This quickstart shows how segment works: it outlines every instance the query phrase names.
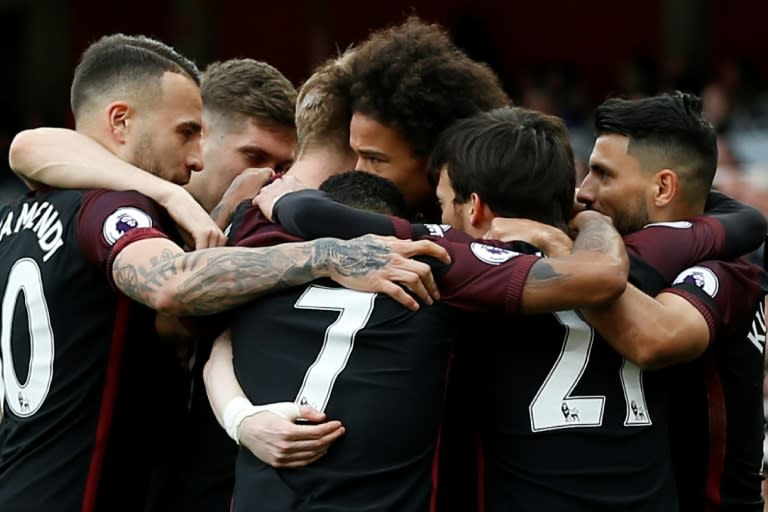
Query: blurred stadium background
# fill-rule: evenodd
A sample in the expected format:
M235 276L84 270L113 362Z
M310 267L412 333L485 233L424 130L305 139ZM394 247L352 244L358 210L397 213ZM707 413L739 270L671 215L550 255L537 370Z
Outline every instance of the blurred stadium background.
M0 84L0 152L6 154L12 136L23 128L47 125L72 127L68 101L69 82L80 52L94 39L111 32L142 33L169 42L204 68L210 61L236 57L250 57L268 62L279 69L298 86L310 73L313 66L336 51L366 37L368 31L399 22L409 13L443 24L472 57L489 63L498 73L515 103L562 116L568 122L579 158L586 161L592 142L590 111L608 95L640 96L676 88L703 95L709 116L721 132L721 183L736 175L749 181L758 190L768 190L768 43L765 38L768 4L767 0L647 0L640 2L550 0L546 3L528 0L285 0L132 0L120 3L103 0L0 0L0 54L6 70ZM7 157L0 163L0 202L16 195L24 188L7 167Z

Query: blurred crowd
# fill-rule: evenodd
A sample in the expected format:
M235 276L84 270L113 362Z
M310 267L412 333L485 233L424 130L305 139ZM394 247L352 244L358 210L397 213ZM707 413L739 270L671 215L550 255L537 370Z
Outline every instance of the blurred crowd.
M606 92L605 96L643 97L675 89L693 92L702 97L706 114L716 127L719 134L720 162L716 184L719 188L756 206L768 215L768 85L756 68L735 58L724 59L707 77L689 70L682 59L671 59L667 62L658 62L647 59L637 58L620 67L615 88ZM516 81L512 94L517 104L561 116L569 126L574 145L583 166L587 163L593 140L591 112L594 106L605 98L593 91L581 80L577 71L566 66L542 67L525 71Z

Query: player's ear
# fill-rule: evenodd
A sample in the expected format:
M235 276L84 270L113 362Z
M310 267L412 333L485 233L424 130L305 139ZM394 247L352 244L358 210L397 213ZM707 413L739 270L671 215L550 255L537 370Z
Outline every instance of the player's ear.
M679 179L676 173L669 169L662 169L661 171L657 172L654 178L654 185L655 189L654 198L654 206L661 207L668 205L677 195L679 190Z
M120 101L115 101L108 105L106 113L108 120L111 135L120 142L125 142L129 128L131 109L127 103Z
M481 226L489 222L494 216L487 204L478 194L472 193L470 197L468 212L469 220L470 225L477 227Z

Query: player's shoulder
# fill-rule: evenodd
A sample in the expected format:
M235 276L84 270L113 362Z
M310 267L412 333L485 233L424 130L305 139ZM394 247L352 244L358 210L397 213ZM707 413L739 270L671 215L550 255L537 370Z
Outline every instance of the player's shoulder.
M250 205L242 208L238 208L239 212L233 219L228 232L228 246L258 247L276 245L281 243L302 241L302 239L289 233L280 225L269 220L256 205Z
M227 228L228 245L238 245L238 241L242 239L247 234L271 222L263 214L258 206L251 204L250 200L243 200L234 210L230 223Z
M645 225L643 228L628 234L623 237L626 245L643 247L648 244L651 245L662 243L667 244L672 244L681 239L682 234L687 237L694 236L699 228L707 225L705 221L700 221L682 220L680 221L658 222Z
M116 191L101 189L89 189L78 191L83 195L85 203L89 205L96 204L112 207L130 206L151 211L162 210L162 207L155 201L149 197L135 190L120 191Z
M177 227L164 208L147 196L135 191L86 190L84 194L83 204L77 219L77 231L81 240L101 240L99 244L105 243L107 247L112 247L124 234L139 228L152 228L153 233L170 237L175 240L180 240Z
M726 261L720 260L703 261L685 269L677 275L672 284L674 286L695 290L715 299L737 301L748 303L768 293L768 273L759 266L743 259L735 259Z

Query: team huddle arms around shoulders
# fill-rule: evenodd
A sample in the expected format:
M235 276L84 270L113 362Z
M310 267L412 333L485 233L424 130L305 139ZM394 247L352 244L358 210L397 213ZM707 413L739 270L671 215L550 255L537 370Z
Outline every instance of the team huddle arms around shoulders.
M11 143L9 162L31 191L0 208L0 509L4 512L182 512L396 511L401 512L762 512L766 271L746 258L765 244L768 222L760 211L712 188L718 158L716 134L696 94L674 90L636 99L608 98L594 112L595 139L585 174L577 180L576 160L564 119L513 104L496 73L458 48L444 27L413 17L379 30L318 65L298 89L273 66L247 57L212 62L204 69L156 38L118 33L95 40L81 55L70 86L75 129L46 127L21 131Z

